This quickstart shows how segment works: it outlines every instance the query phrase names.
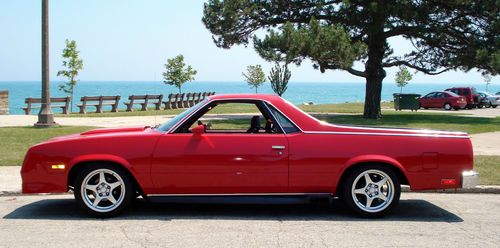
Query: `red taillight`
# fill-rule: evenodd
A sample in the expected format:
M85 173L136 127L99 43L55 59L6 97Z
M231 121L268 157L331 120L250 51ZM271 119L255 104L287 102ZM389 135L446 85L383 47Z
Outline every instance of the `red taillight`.
M456 185L456 179L441 179L441 184L447 186L452 186Z

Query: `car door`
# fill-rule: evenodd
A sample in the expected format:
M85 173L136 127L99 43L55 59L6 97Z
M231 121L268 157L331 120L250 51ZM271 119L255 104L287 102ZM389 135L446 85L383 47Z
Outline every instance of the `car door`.
M151 174L152 179L158 194L240 194L263 193L283 193L288 191L288 144L287 139L283 133L237 133L225 132L207 133L202 134L184 133L172 133L164 134L159 140L153 155Z
M440 92L437 92L434 96L432 104L433 106L433 108L442 108L444 104L445 98L445 97L444 93Z
M427 108L433 107L432 106L432 102L434 94L435 95L434 91L433 93L430 93L420 99L420 103L422 107Z

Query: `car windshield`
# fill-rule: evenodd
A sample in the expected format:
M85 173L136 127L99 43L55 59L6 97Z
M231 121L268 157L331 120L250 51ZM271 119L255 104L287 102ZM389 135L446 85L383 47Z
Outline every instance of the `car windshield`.
M177 123L183 119L191 113L201 105L206 104L204 103L208 100L206 99L197 104L181 113L168 121L162 125L160 125L157 129L165 132L169 130Z
M455 93L450 91L445 93L449 94L451 97L458 97L460 96Z

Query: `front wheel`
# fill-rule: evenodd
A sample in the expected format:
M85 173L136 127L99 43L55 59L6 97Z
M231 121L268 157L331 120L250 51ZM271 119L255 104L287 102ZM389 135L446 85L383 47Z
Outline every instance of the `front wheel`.
M354 169L349 175L343 188L343 198L346 205L354 212L364 217L379 217L384 215L397 205L399 201L401 190L400 184L397 176L391 169L378 165L371 165Z
M78 174L75 184L74 196L78 204L84 211L93 216L98 217L110 217L115 215L122 211L132 200L135 193L131 180L123 169L111 165L103 164L94 164L86 167Z

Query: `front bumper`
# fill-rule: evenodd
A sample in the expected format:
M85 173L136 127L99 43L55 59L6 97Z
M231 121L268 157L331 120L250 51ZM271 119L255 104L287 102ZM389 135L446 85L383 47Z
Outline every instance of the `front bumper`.
M476 187L478 183L478 179L479 175L477 172L473 171L463 171L462 174L462 188L467 189L474 188Z

